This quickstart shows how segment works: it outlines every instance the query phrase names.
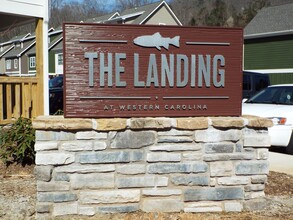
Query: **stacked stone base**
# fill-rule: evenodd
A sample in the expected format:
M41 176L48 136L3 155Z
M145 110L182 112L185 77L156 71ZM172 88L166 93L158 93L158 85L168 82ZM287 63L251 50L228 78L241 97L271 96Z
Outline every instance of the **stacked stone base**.
M42 218L66 215L83 215L90 216L103 213L120 213L140 211L149 212L237 212L263 207L264 190L269 170L268 157L269 138L267 132L267 127L271 126L271 122L265 119L244 117L186 118L143 118L121 119L65 119L56 115L55 117L39 117L33 123L36 130L36 164L35 173L37 181L37 218Z

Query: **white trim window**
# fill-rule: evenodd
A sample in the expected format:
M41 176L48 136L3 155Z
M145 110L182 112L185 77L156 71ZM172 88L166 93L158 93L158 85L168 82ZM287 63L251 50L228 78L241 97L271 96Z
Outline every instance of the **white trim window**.
M29 58L29 67L31 68L35 68L36 66L36 58L37 57L33 56Z
M18 59L14 59L14 69L17 69L18 67Z
M11 70L11 60L9 59L10 60L6 60L6 68L7 70Z
M61 53L57 54L58 58L57 57L58 61L58 65L63 65L63 55L64 54Z

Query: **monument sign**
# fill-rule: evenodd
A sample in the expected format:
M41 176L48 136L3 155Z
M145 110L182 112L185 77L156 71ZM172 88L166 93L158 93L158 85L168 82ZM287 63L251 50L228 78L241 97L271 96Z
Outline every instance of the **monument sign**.
M65 90L64 101L65 117L135 117L158 116L239 116L241 112L242 86L242 58L243 36L242 29L234 28L208 28L168 26L155 26L86 24L66 23L63 28L64 32L64 56Z

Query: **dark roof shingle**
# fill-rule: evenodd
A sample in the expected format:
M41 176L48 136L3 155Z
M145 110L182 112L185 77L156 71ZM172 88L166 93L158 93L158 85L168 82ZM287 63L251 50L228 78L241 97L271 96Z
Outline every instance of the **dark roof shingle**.
M245 36L250 35L257 35L277 32L281 32L292 31L293 29L293 4L284 4L286 5L281 5L272 7L264 8L259 12L245 28L244 30L244 34Z

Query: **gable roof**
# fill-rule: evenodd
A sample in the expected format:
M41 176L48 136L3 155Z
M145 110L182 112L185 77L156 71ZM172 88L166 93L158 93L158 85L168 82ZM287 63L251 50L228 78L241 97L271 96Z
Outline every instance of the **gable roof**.
M31 40L30 40L23 42L23 47L19 46L19 47L16 46L11 50L2 57L8 58L13 57L19 57L24 53L30 49L31 47L35 45L36 41L37 40L33 39Z
M123 24L125 20L131 19L133 20L132 24L143 24L147 22L160 8L165 7L170 14L174 19L178 25L183 25L173 12L169 6L165 1L159 1L157 2L138 7L136 7L124 10L123 12L119 14L118 12L108 14L98 17L86 20L85 22L88 23L117 23L122 22Z
M287 34L293 34L293 4L285 4L281 5L272 7L264 8L260 11L244 29L244 35L245 39L249 39L253 38L264 37L277 36Z
M118 16L120 16L118 12L113 12L115 13L111 13L107 14L97 17L89 19L88 19L84 22L89 23L101 23L105 21L107 21L113 19Z
M178 25L182 25L182 24L165 1L161 1L157 2L145 5L124 10L121 14L121 17L128 15L139 16L131 23L134 24L143 24L160 9L160 8L165 6L168 11L178 24Z

